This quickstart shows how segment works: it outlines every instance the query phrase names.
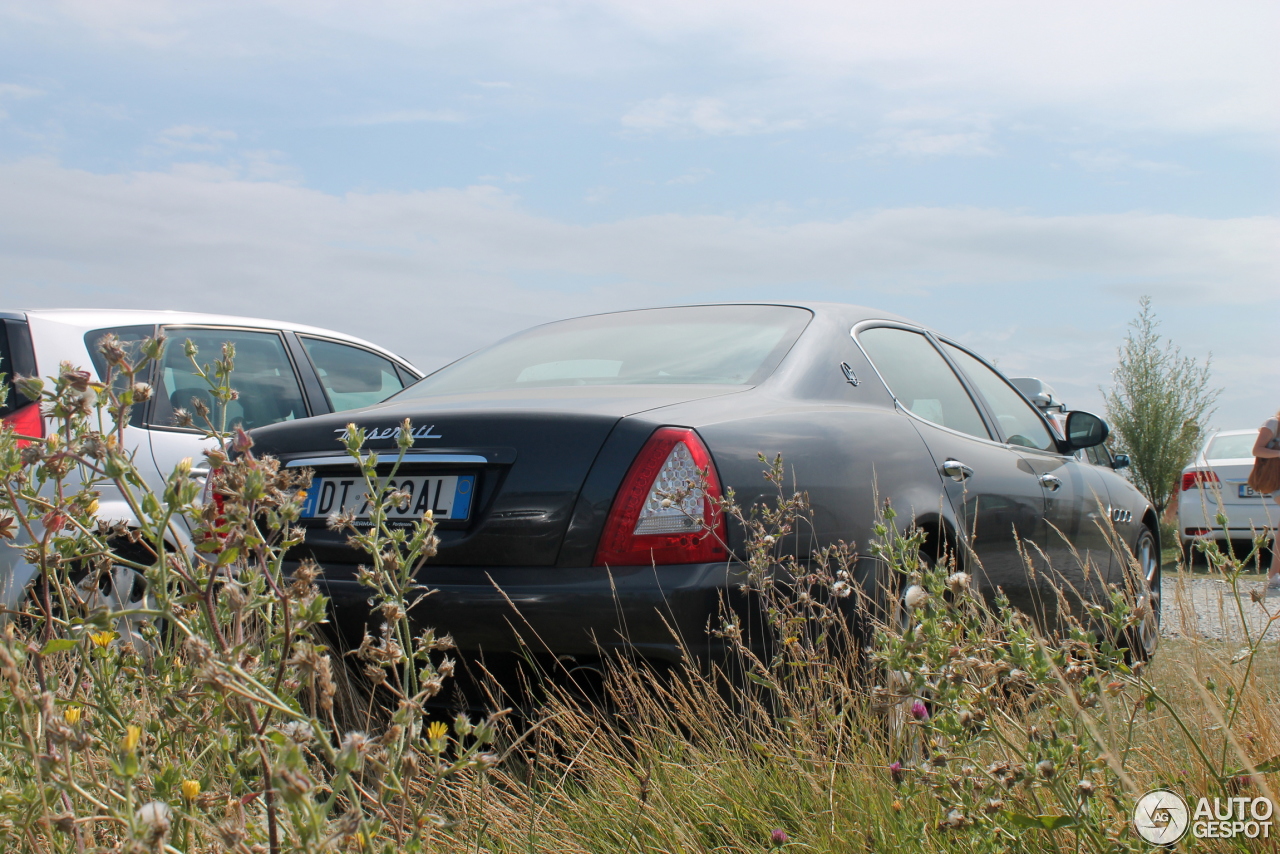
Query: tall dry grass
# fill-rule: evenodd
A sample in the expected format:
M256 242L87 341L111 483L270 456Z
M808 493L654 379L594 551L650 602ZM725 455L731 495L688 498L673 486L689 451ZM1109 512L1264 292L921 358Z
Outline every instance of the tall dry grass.
M879 586L869 591L857 585L852 543L802 549L808 511L803 494L784 488L780 459L763 465L778 494L768 506L726 507L747 533L741 573L764 620L725 611L714 631L731 651L727 659L658 672L629 657L605 661L601 686L588 692L549 679L533 716L438 719L427 710L453 677L448 638L412 623L416 571L435 549L430 518L406 532L387 525L383 475L355 429L342 438L375 497L372 528L351 531L352 545L369 553L365 581L385 628L348 657L358 679L316 637L327 606L316 585L320 566L286 574L283 551L298 540L299 477L253 455L249 437L208 422L236 451L215 456L222 507L203 503L189 467L178 467L161 495L147 494L119 443L129 406L149 392L134 376L165 344L150 341L139 354L109 353L128 382L95 387L69 365L59 377L21 383L58 425L44 441L0 434L1 532L17 537L43 574L0 638L0 846L7 851L715 852L804 851L1146 851L1129 826L1134 800L1159 784L1192 796L1274 792L1279 744L1276 649L1255 632L1238 643L1168 642L1152 664L1131 663L1122 641L1140 618L1123 588L1049 638L1003 601L983 602L954 554L922 552L927 538L887 508L874 540L856 550L877 559ZM76 583L84 572L110 572L125 565L145 575L153 595L128 613L97 608ZM132 495L143 527L133 534L94 522L94 490L110 480ZM204 367L215 399L230 399L234 352ZM1237 594L1245 561L1207 547L1210 565ZM170 525L190 524L197 549L175 547ZM1253 843L1219 841L1202 850L1240 850ZM1268 606L1236 596L1237 608Z

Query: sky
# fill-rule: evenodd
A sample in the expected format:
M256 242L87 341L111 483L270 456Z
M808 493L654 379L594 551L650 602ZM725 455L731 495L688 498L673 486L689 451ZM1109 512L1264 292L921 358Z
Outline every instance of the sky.
M694 302L818 299L867 305L919 321L972 347L1009 374L1041 377L1073 408L1099 411L1138 299L1149 294L1163 334L1187 355L1210 362L1222 394L1214 423L1224 428L1256 427L1280 405L1280 4L1269 2L946 0L665 0L576 2L338 0L0 0L0 292L7 308L108 306L200 310L285 319L349 332L387 346L427 371L533 323L600 311Z

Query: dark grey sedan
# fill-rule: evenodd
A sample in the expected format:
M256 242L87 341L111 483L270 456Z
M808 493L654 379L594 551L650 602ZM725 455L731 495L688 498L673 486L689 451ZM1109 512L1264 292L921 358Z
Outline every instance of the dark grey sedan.
M416 620L453 635L466 659L482 658L492 671L507 657L543 654L584 662L621 647L658 664L680 660L673 629L695 653L715 657L721 650L705 628L725 597L735 597L743 532L715 517L711 498L731 487L743 506L769 498L758 454L781 455L798 488L808 491L814 516L814 543L855 542L864 584L881 572L866 553L879 503L886 501L931 534L928 549L955 548L986 591L1002 588L1014 606L1051 621L1053 597L1045 573L1028 574L1019 542L1082 596L1098 598L1107 583L1122 583L1136 555L1149 617L1132 637L1135 655L1150 656L1158 637L1160 579L1157 517L1148 502L1116 471L1075 460L1075 451L1104 441L1107 426L1089 413L1072 412L1064 440L1001 374L974 352L910 321L865 307L817 303L705 305L620 312L551 323L514 335L432 374L379 406L256 429L257 450L316 471L306 508L304 552L322 564L338 622L357 641L367 614L367 592L353 580L360 556L324 524L334 511L359 512L364 500L355 469L336 441L351 420L369 431L371 450L393 450L397 425L409 417L415 426L413 448L397 476L397 488L415 497L404 505L406 522L430 507L439 523L440 553L423 569L419 580L437 591L414 610ZM668 494L700 469L708 472L707 490L673 502ZM1115 530L1129 554L1116 554L1106 530Z

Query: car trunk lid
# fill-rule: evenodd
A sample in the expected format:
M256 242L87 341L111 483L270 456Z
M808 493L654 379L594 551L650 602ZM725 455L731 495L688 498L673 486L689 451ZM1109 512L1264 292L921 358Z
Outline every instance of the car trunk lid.
M329 531L326 516L341 505L341 488L351 495L365 491L355 463L337 444L349 422L367 430L366 450L379 454L378 474L387 477L397 454L396 441L404 419L411 420L413 444L392 481L416 495L405 507L406 521L427 505L437 513L440 548L434 563L456 566L554 566L578 496L600 449L619 421L628 416L685 402L742 391L742 386L659 386L595 388L528 389L494 395L456 395L385 404L363 410L267 427L253 432L258 452L276 454L287 465L314 469L316 480L308 497L306 552L326 566L357 560L346 543L349 533ZM423 490L430 490L431 500L423 505Z

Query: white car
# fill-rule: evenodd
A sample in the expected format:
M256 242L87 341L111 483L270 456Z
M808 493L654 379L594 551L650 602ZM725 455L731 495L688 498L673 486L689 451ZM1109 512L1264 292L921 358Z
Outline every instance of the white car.
M1273 538L1280 519L1280 506L1268 495L1260 495L1249 488L1247 482L1254 463L1252 449L1258 435L1258 429L1219 431L1211 437L1192 462L1183 471L1178 502L1178 523L1180 539L1185 556L1191 557L1191 546L1196 540L1217 539L1225 548L1232 540L1247 547L1257 533ZM1227 523L1225 527L1216 518L1224 513Z
M109 333L134 350L144 339L162 332L170 340L160 364L153 364L144 379L154 388L150 401L134 408L124 436L149 487L158 492L181 459L191 458L199 474L209 442L197 429L176 424L175 410L195 411L195 399L215 409L205 381L195 374L183 346L189 338L198 348L201 365L220 357L223 342L234 342L236 352L231 384L240 397L227 404L226 423L248 428L373 405L421 378L421 371L383 348L342 333L295 324L229 316L166 311L60 310L0 311L0 370L10 391L0 417L23 435L44 436L46 427L38 405L22 397L13 386L13 376L58 376L62 361L87 369L96 381L106 375L107 367L97 343ZM21 542L0 549L0 623L19 605L38 569L24 562ZM145 595L145 580L121 566L91 592L112 607L140 602ZM136 524L136 518L118 490L103 485L97 518Z

